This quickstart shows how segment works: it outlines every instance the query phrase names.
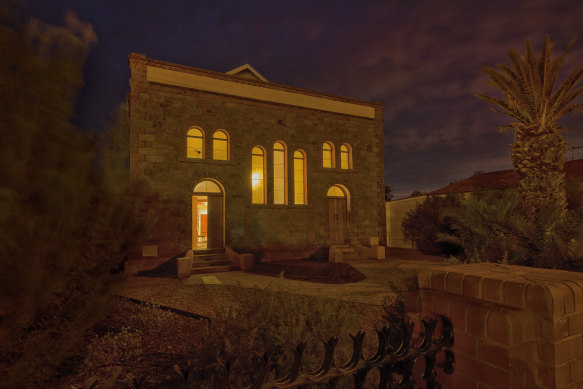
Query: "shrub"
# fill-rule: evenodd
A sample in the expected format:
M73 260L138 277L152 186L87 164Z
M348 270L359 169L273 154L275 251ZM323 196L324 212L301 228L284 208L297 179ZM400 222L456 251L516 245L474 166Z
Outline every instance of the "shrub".
M94 137L78 130L71 124L75 100L82 83L83 64L90 45L96 38L91 26L81 22L72 13L66 16L65 27L50 26L35 20L21 21L27 19L5 2L0 7L0 77L3 89L0 99L0 119L3 129L0 141L0 334L0 387L16 388L39 387L61 361L77 349L85 333L108 308L111 294L122 279L111 272L124 260L124 249L137 239L143 225L135 221L140 202L125 182L112 172L125 169L115 158L105 159L104 150L111 150L114 156L122 150L112 150L106 145L100 150Z
M449 234L453 232L451 227L452 221L449 216L444 215L444 209L451 207L458 207L460 203L460 198L456 195L447 195L446 197L434 196L429 196L414 209L408 212L402 223L402 228L405 238L415 242L415 247L426 254L433 254L456 255L459 250L457 246L444 241L438 241L436 238L439 233Z
M570 182L567 186L567 198L570 200L566 214L551 203L545 204L539 209L536 220L532 221L524 212L517 190L493 191L473 194L463 202L461 208L447 210L446 214L453 220L451 233L438 234L438 240L457 246L462 250L462 258L466 261L488 261L540 267L580 271L583 257L583 210L581 196L583 192L583 184L579 182Z

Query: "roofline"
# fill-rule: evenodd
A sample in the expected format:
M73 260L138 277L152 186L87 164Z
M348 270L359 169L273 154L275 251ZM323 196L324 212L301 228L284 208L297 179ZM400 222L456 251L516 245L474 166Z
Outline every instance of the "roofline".
M135 53L131 53L129 57L129 61L141 61L146 62L146 65L172 70L177 70L188 73L202 75L211 78L225 80L231 82L256 86L263 88L288 91L288 92L329 99L342 102L375 108L384 106L380 101L369 101L321 92L272 82L265 82L250 80L220 72L197 68L190 66L178 64L160 60L149 58L142 54Z

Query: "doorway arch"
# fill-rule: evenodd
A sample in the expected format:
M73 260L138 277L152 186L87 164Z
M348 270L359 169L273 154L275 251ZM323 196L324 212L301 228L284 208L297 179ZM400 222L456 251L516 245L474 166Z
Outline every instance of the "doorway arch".
M346 187L340 184L334 184L328 189L327 194L329 213L329 239L331 243L345 242L347 239L347 226L348 214L350 210L350 193Z
M210 179L203 179L196 184L193 190L192 199L192 249L197 250L224 248L224 188L218 181Z

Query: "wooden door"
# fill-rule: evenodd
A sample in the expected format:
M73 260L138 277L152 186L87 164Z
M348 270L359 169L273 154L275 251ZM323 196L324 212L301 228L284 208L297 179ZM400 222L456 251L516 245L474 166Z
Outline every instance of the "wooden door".
M207 214L208 212L207 239L207 248L223 248L223 225L222 196L212 196L208 195L208 207Z
M207 214L201 214L200 217L200 234L198 235L205 237L207 236Z
M346 239L346 198L335 198L331 197L328 198L329 206L329 219L330 241L333 242L344 242Z

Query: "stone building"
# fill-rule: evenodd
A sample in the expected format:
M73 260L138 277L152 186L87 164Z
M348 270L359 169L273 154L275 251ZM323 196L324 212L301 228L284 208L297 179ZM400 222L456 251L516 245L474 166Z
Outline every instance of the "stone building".
M230 247L237 252L250 252L259 257L278 250L302 252L327 248L336 243L373 244L384 246L386 237L385 225L382 104L346 98L269 82L248 64L226 73L203 70L151 59L139 54L131 54L128 61L131 69L129 104L130 110L130 182L146 181L157 195L154 206L157 221L151 236L144 246L130 254L130 259L145 257L162 261L189 250L200 250Z

